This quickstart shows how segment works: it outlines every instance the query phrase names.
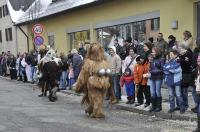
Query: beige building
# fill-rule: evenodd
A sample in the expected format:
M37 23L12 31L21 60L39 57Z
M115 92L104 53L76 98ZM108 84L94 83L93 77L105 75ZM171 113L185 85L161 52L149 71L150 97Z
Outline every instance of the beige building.
M10 51L11 53L15 55L19 52L23 53L28 51L28 37L26 26L16 26L15 23L18 19L18 18L22 16L29 7L34 1L35 0L0 0L0 52L5 52ZM19 45L23 45L24 46L19 46Z
M16 27L14 26L13 25L11 18L9 14L8 8L6 2L6 0L0 0L0 52L6 51L4 52L11 51L11 53L16 54L18 50L17 48L17 44L16 41L17 41L16 36Z

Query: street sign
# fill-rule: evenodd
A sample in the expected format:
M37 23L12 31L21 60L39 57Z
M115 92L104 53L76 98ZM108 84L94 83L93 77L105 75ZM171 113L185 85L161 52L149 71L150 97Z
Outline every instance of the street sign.
M32 33L33 32L36 34L42 34L42 33L44 29L42 25L40 24L35 24L32 29Z
M36 36L34 39L34 44L37 46L41 46L44 42L44 38L41 36Z

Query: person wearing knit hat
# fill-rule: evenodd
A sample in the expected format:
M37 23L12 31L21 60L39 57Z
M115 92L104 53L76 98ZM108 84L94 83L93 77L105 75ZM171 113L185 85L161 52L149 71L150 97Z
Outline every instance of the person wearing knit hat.
M116 47L114 46L110 46L109 49L111 49L115 52L113 53L116 53Z
M111 74L111 86L114 86L111 88L113 88L115 95L118 100L121 100L121 89L119 84L120 80L121 63L121 59L119 55L117 53L116 55L116 50L115 46L111 46L109 47L109 51L110 57L108 58L109 66L110 64Z

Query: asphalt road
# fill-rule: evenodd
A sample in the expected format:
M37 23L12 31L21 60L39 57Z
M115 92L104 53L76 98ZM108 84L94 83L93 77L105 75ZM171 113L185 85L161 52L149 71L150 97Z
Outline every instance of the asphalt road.
M25 84L21 82L13 81L8 80L0 78L0 132L190 132L194 129L196 124L195 122L177 121L166 120L154 117L146 116L124 111L118 110L111 106L105 103L105 107L106 119L92 119L87 117L84 112L84 106L81 106L80 103L81 97L73 95L67 95L59 93L58 100L57 102L49 102L47 98L40 98L36 96L41 92L31 84Z

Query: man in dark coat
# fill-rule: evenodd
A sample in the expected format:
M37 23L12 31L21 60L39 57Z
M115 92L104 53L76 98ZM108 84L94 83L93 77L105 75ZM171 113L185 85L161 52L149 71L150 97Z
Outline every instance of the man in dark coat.
M72 60L72 64L74 72L74 76L75 80L77 80L80 72L81 70L82 65L83 61L83 57L82 59L80 55L79 55L77 50L76 49L72 49L71 54L72 52L73 57Z
M116 48L116 54L118 54L122 60L124 60L126 56L126 54L123 49L122 46L119 45L118 40L119 39L115 39L114 41L114 45Z
M80 42L78 51L79 55L80 55L84 58L85 58L86 52L85 48L84 50L84 45L85 44L81 43Z

